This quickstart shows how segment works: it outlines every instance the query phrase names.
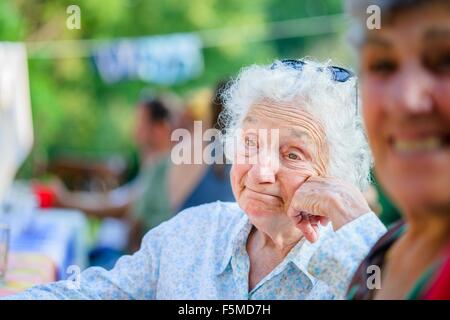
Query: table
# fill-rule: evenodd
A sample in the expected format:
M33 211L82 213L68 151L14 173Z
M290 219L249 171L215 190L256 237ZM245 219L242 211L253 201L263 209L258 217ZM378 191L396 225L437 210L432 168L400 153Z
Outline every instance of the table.
M0 288L0 297L17 293L35 285L56 281L57 277L56 267L51 258L43 254L35 253L29 252L31 253L20 252L22 253L11 252L8 258L8 268L5 280L5 286Z
M45 255L52 260L56 268L56 280L66 279L70 274L66 273L69 266L74 265L78 266L82 271L87 265L87 259L88 246L87 242L88 234L88 223L85 215L81 212L75 210L61 209L36 209L26 226L20 233L12 233L10 244L10 252L15 253L33 253Z
M76 210L58 209L33 209L33 213L27 218L25 223L17 224L14 217L10 219L11 225L15 232L11 232L10 247L8 258L8 267L4 287L0 288L0 296L10 295L24 290L32 286L65 279L73 273L67 273L69 266L76 265L82 270L87 266L87 258L88 246L87 242L88 224L84 214ZM17 220L25 217L16 216Z

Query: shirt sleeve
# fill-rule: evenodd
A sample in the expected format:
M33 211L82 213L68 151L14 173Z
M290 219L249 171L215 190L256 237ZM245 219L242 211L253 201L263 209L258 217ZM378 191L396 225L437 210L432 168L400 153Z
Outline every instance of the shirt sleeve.
M109 271L99 267L91 267L80 273L78 279L65 280L57 282L33 287L21 293L11 296L5 298L9 300L31 300L74 299L78 300L89 299L155 299L157 280L159 271L159 246L161 242L163 232L165 225L161 226L152 230L147 233L142 242L141 249L131 256L127 255L120 258L113 269Z
M345 225L335 232L331 231L325 234L319 246L310 259L308 266L308 272L316 278L326 283L337 299L344 299L349 284L356 269L375 243L386 231L385 227L373 212L369 212Z

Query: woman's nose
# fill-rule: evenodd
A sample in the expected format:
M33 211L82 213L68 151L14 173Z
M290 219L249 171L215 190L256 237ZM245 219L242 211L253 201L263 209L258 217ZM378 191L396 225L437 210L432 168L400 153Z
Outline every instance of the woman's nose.
M410 115L415 115L432 112L433 104L432 90L433 84L433 75L428 72L425 68L417 64L411 64L406 67L404 67L402 72L399 75L397 81L398 86L392 86L392 93L394 97L391 103L393 104L389 110L395 112L398 116L399 114Z
M249 175L255 183L274 183L276 180L276 175L279 169L279 161L278 156L276 156L265 154L261 154L258 156L258 160L256 164L254 164L250 170Z

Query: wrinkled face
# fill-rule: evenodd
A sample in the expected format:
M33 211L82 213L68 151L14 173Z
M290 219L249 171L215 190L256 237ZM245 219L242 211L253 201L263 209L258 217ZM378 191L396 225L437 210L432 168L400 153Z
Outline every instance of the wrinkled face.
M369 32L361 50L361 71L364 118L369 140L374 157L377 176L383 186L394 201L403 211L434 212L450 212L450 6L433 4L417 10L400 12L389 24L382 25L381 29Z
M250 219L258 219L271 223L275 219L288 220L286 213L295 192L305 181L309 176L324 175L326 171L328 156L323 129L313 117L298 106L263 103L259 103L251 108L243 122L237 154L231 170L231 180L233 192L240 207L249 215Z

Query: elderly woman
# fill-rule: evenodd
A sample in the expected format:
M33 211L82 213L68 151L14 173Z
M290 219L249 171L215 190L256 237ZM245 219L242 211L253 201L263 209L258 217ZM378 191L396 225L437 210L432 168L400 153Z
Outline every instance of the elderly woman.
M360 55L363 101L363 114L370 144L374 155L377 178L402 213L403 221L394 226L379 241L361 265L351 285L348 296L355 299L393 299L450 298L449 268L450 250L450 2L446 0L375 0L367 1L355 0L349 2L349 7L359 23L354 29L353 38L358 47ZM381 10L381 29L367 30L365 26L367 17L366 10L369 5L378 5ZM368 275L365 271L370 264L380 267L378 274L369 274L372 279L379 278L382 285L371 291L367 286Z
M90 267L81 274L80 282L63 282L36 287L21 294L16 298L162 299L332 299L343 298L353 273L370 248L386 230L368 206L361 192L367 186L370 157L359 119L356 103L355 78L348 70L310 62L312 61L276 61L272 66L252 66L245 69L224 94L226 102L222 118L226 125L225 141L237 140L231 173L231 183L236 203L212 203L188 209L152 230L145 236L140 250L132 256L122 257L111 271Z

